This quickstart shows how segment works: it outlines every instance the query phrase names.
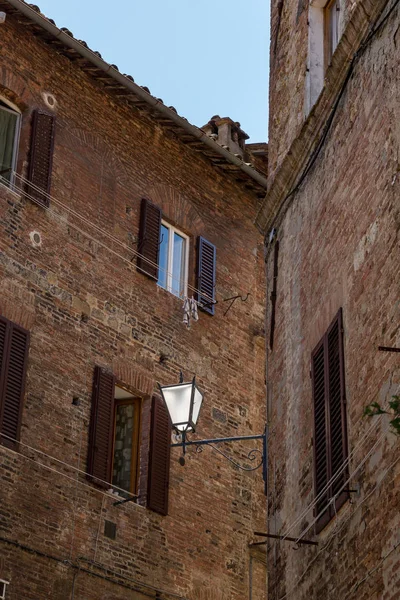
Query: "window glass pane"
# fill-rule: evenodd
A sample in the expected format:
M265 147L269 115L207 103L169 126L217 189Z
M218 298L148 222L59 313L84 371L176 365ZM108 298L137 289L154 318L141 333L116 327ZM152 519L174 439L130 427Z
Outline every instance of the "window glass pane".
M115 423L114 456L113 465L113 478L112 483L117 486L131 492L132 470L132 451L134 427L134 420L135 416L133 403L121 404L116 404Z
M13 157L16 130L18 119L18 115L8 110L4 109L0 106L0 173L3 178L9 181L11 178L11 172L13 168Z
M185 265L185 239L176 233L174 233L173 246L173 256L172 279L172 293L178 296L183 296L185 291L184 287Z
M159 266L158 285L164 288L167 288L168 257L169 237L169 230L166 226L162 224L161 227L161 235L159 255Z

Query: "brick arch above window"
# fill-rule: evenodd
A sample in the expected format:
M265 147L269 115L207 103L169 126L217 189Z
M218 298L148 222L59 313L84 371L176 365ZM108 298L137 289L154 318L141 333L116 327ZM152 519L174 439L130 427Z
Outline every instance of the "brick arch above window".
M108 176L115 180L116 185L129 188L132 182L132 176L128 166L118 157L118 149L112 147L109 142L100 135L92 131L77 127L71 127L70 123L64 122L59 123L59 142L65 149L73 150L75 157L77 154L77 148L81 150L83 156L88 155L84 150L90 149L89 155L90 161L96 161L105 168Z
M39 100L38 94L34 94L33 90L31 90L27 82L24 80L13 71L4 66L0 72L0 95L7 99L15 105L21 113L27 110L29 106L36 104Z
M190 235L195 236L201 235L204 231L204 223L199 213L193 203L181 194L173 187L162 184L150 188L147 198L161 209L163 216L169 221Z

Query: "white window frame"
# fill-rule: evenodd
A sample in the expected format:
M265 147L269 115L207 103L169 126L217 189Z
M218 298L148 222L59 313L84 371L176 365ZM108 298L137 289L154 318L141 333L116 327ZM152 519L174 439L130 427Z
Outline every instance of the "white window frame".
M20 135L21 127L21 112L16 105L12 103L4 97L0 95L0 109L13 114L16 114L17 118L13 146L13 150L11 166L11 174L9 182L12 187L15 179L15 175L18 153ZM0 181L4 183L1 179ZM1 596L0 600L2 600Z
M168 255L166 279L166 287L159 285L164 289L178 297L182 297L173 292L172 288L173 278L172 274L173 262L173 246L174 232L185 240L184 262L185 260L184 269L184 286L183 296L187 296L188 280L189 256L189 243L190 237L166 221L162 220L161 224L169 230L168 251Z
M9 582L4 580L1 580L0 578L0 586L3 584L3 590L1 590L1 586L0 589L0 600L6 600L6 595L7 587L9 584Z

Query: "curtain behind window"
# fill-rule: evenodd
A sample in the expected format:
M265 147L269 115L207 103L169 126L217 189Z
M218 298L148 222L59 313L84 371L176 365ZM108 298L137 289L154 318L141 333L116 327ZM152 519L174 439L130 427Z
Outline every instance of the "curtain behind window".
M18 115L0 106L0 175L10 182L13 168L13 160L15 137L18 119Z

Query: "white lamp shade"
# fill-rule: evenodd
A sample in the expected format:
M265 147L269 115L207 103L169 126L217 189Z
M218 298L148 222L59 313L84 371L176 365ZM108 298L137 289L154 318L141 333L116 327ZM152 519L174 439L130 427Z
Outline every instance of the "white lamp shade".
M169 413L172 425L175 429L181 432L186 431L193 431L198 419L203 399L203 395L197 387L194 381L190 383L182 383L170 386L160 387L163 397Z

